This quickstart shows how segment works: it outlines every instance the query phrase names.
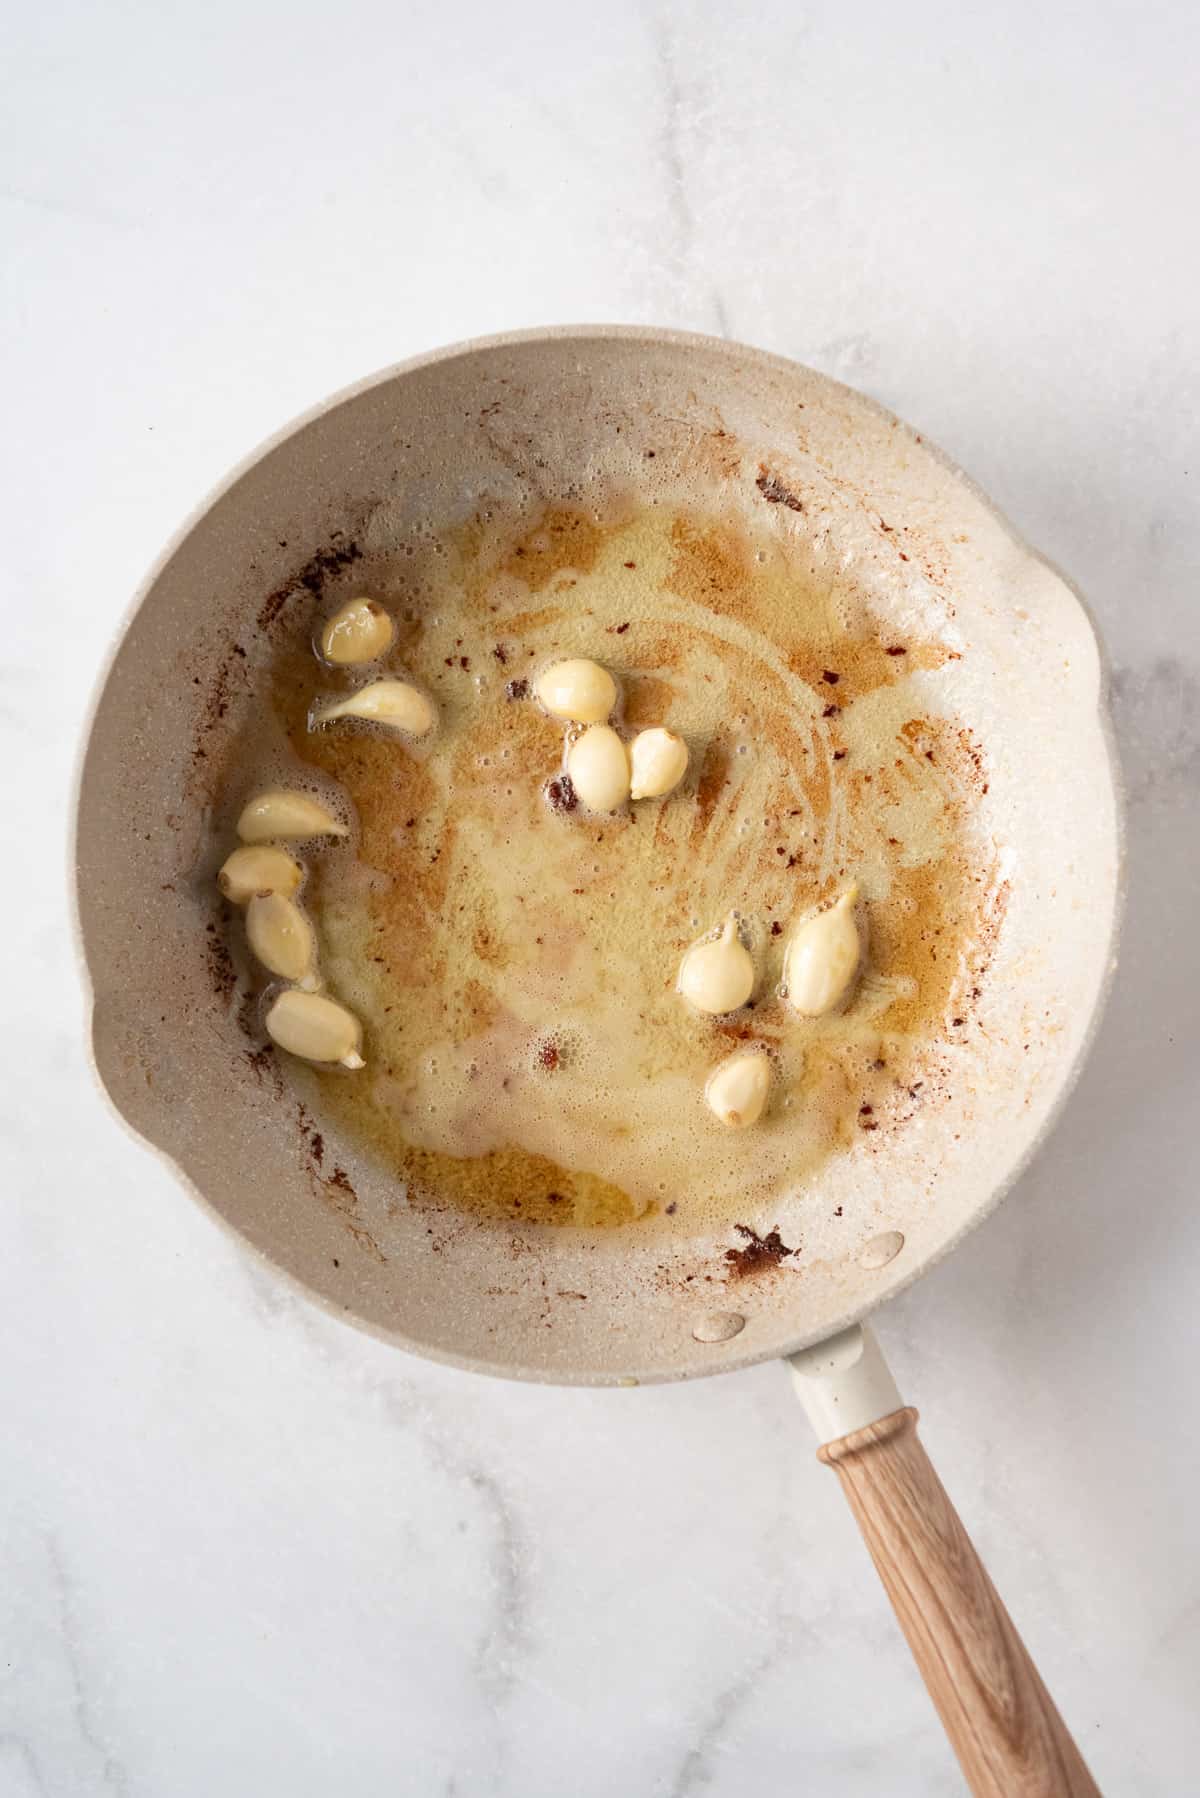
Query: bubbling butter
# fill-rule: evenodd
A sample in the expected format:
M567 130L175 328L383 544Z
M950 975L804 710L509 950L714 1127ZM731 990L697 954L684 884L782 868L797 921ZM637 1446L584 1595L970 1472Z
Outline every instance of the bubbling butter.
M403 754L377 729L307 731L314 676L311 634L340 598L330 591L278 651L268 698L289 747L259 784L340 789L357 834L311 855L303 906L317 933L323 979L362 1027L365 1066L354 1075L286 1064L311 1109L385 1166L407 1200L547 1225L633 1225L687 1233L727 1225L799 1199L819 1206L828 1160L876 1144L934 1092L930 1063L980 980L993 851L975 820L974 774L957 719L939 716L928 683L948 654L934 639L918 640L876 620L841 562L822 563L783 531L657 507L600 516L580 510L488 517L364 553L345 590L397 594L395 651L442 722L438 735ZM558 806L545 803L543 777L562 760L564 722L585 727L574 748L617 717L625 740L662 730L690 749L690 771L663 802L602 807L560 781ZM790 931L858 882L863 959L833 1007L813 1017L796 1010L784 959ZM743 1077L769 1085L755 1126L720 1128L704 1093L728 1056L750 1055ZM582 662L592 671L581 683L551 671Z

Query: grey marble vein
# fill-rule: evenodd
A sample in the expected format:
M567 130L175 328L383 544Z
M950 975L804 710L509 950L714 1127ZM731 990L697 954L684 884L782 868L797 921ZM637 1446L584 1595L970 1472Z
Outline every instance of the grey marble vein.
M74 1586L58 1542L52 1535L46 1538L46 1550L57 1595L61 1645L70 1682L74 1718L79 1737L95 1758L100 1781L104 1788L123 1798L130 1790L128 1774L120 1758L111 1751L94 1716L94 1702L89 1687L89 1663L80 1634L76 1612Z
M690 1798L710 1785L713 1777L714 1762L720 1755L730 1728L763 1677L771 1667L778 1654L778 1642L767 1647L716 1695L696 1736L695 1743L688 1751L670 1788L670 1798Z
M472 1494L489 1526L491 1538L487 1561L492 1588L483 1607L474 1660L474 1676L490 1706L499 1710L517 1685L531 1630L528 1578L532 1565L525 1529L497 1473L470 1453L466 1438L448 1421L442 1422L432 1399L422 1397L418 1383L386 1373L369 1385L393 1427L415 1437L434 1466L450 1484ZM299 1329L329 1361L339 1377L361 1390L365 1374L353 1351L358 1337L314 1313L300 1295L293 1294L268 1270L256 1268L249 1273L266 1321Z
M31 1793L37 1798L50 1798L51 1788L44 1777L37 1755L27 1738L13 1731L0 1732L0 1773L6 1798L18 1798L22 1789ZM9 1772L3 1772L6 1765Z

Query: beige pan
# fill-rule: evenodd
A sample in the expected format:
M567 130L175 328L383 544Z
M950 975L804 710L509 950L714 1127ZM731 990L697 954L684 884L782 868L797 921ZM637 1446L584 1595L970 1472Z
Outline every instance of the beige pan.
M772 1356L792 1355L802 1395L835 1460L974 1790L1000 1795L1094 1790L945 1500L860 1318L944 1253L999 1200L1050 1125L1085 1049L1110 968L1119 886L1119 829L1098 645L1078 599L947 459L872 402L810 370L739 346L666 331L577 328L486 340L406 363L330 401L262 449L191 521L147 582L101 693L84 763L78 822L78 891L99 1074L121 1113L239 1235L336 1312L409 1349L477 1370L555 1382L632 1384L719 1372ZM349 1142L332 1140L318 1165L297 1096L253 1046L222 949L213 874L222 852L210 822L271 648L273 594L308 596L351 538L398 549L417 520L461 523L483 502L498 512L611 491L772 521L839 566L884 617L951 616L961 653L943 703L969 721L992 771L982 813L1008 887L1006 915L976 1019L946 1101L879 1149L865 1141L828 1164L821 1192L842 1214L836 1236L818 1225L801 1195L756 1224L806 1248L751 1280L730 1280L728 1230L678 1241L659 1232L555 1230L478 1217L430 1220L419 1208L395 1206L388 1176Z

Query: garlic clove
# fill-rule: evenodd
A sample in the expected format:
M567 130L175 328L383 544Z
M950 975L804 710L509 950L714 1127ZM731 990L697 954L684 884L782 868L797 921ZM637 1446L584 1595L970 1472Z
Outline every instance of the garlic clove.
M348 1068L360 1069L364 1064L360 1051L362 1036L359 1020L346 1008L324 995L291 988L277 995L266 1014L265 1023L269 1034L278 1046L304 1059L325 1064L337 1063Z
M578 798L584 805L597 812L612 812L624 803L630 794L630 763L626 745L612 728L604 724L589 726L569 747L566 757L566 769Z
M316 945L314 933L308 919L292 899L278 893L255 894L249 902L246 913L246 929L249 945L256 957L270 972L295 983L305 990L314 991L320 984L316 969Z
M771 1081L771 1065L767 1055L760 1050L744 1049L733 1054L715 1068L706 1083L705 1097L710 1109L723 1125L733 1128L749 1127L757 1122L765 1109Z
M855 882L838 899L833 906L802 923L790 937L784 953L784 982L788 1003L804 1016L815 1017L827 1013L841 1000L853 980L861 958L861 943L855 913L859 890Z
M436 707L426 695L408 682L396 679L382 679L366 685L343 700L314 705L309 720L309 730L316 730L335 720L348 717L370 720L414 736L423 736L433 729L437 721Z
M226 898L236 905L247 905L256 894L276 893L289 897L297 891L303 878L303 868L284 849L266 845L247 845L234 850L219 871L217 878L219 887Z
M237 822L237 834L244 843L253 844L279 839L300 838L321 835L346 836L349 830L324 804L309 794L295 791L271 790L257 795L246 804Z
M683 740L665 728L656 727L641 732L634 738L630 751L632 769L631 796L634 800L661 797L672 791L684 777L688 763L688 749Z
M712 1015L720 1015L738 1009L750 998L754 983L754 965L751 956L739 939L736 914L730 912L718 939L699 942L687 951L681 964L678 980L678 990L697 1010Z
M356 665L377 659L386 653L394 638L394 625L391 617L377 601L367 598L358 598L341 607L324 626L320 638L321 655L330 664L345 666Z
M534 693L546 711L556 718L586 724L600 723L607 719L617 703L617 689L611 673L595 662L584 658L573 658L555 664L543 671L534 681Z

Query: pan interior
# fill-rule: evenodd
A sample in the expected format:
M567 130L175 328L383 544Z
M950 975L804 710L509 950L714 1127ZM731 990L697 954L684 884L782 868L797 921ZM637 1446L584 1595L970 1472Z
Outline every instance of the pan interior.
M869 1134L882 1142L944 1098L951 1052L976 1015L1006 898L994 848L976 816L989 776L980 748L953 709L956 631L945 615L896 641L853 584L795 529L783 504L719 518L594 490L587 505L538 505L516 518L488 505L459 530L429 524L393 541L376 532L315 597L301 588L271 625L278 648L216 825L228 843L242 802L263 784L310 785L353 807L357 836L312 846L305 892L330 986L366 1024L365 1070L291 1071L322 1129L334 1122L393 1173L402 1202L560 1228L636 1228L675 1243L724 1226L770 1234L784 1205L800 1205L809 1252L843 1225L820 1199L825 1165ZM620 676L622 729L667 725L689 744L691 775L669 799L590 814L561 783L564 729L532 700L538 669L574 654L598 657ZM435 695L441 728L412 744L372 725L310 730L314 691L351 691L365 676L319 669L310 645L346 593L382 597L400 626L389 660ZM819 1021L801 1018L780 995L788 930L855 880L869 916L867 967L848 1006ZM687 946L736 907L759 975L751 1004L720 1020L694 1013L674 988ZM774 1091L765 1117L752 1131L722 1129L705 1105L705 1080L726 1056L749 1047L768 1056Z
M568 1379L648 1378L711 1370L822 1335L911 1275L970 1224L1034 1140L1077 1055L1103 974L1115 884L1115 831L1094 645L1075 600L941 460L865 401L803 370L698 341L563 335L470 349L375 382L286 437L225 490L152 581L103 694L85 771L80 818L81 902L101 1070L119 1105L239 1231L334 1306L416 1347L505 1371ZM363 1012L381 1055L367 1082L282 1069L262 1043L253 972L211 886L239 804L265 772L301 769L354 799L361 835L314 865L307 896L321 927L331 985ZM561 731L509 686L558 654L596 655L622 677L627 728L665 722L689 740L693 777L673 802L603 822L555 814L541 792L561 756ZM307 643L314 622L359 590L382 596L402 622L396 658L437 694L444 753L412 756L361 728L308 738L303 719L319 677ZM872 954L861 1002L831 1031L796 1025L777 999L782 929L854 874L872 901ZM733 903L745 909L764 973L753 1013L724 1028L688 1017L672 991L680 951ZM703 1070L744 1039L769 1047L787 1094L759 1135L719 1133L695 1104ZM623 1062L613 1049L637 996L650 1021ZM563 1147L582 1117L598 1149L586 1165ZM520 1006L536 967L560 971L553 989Z

